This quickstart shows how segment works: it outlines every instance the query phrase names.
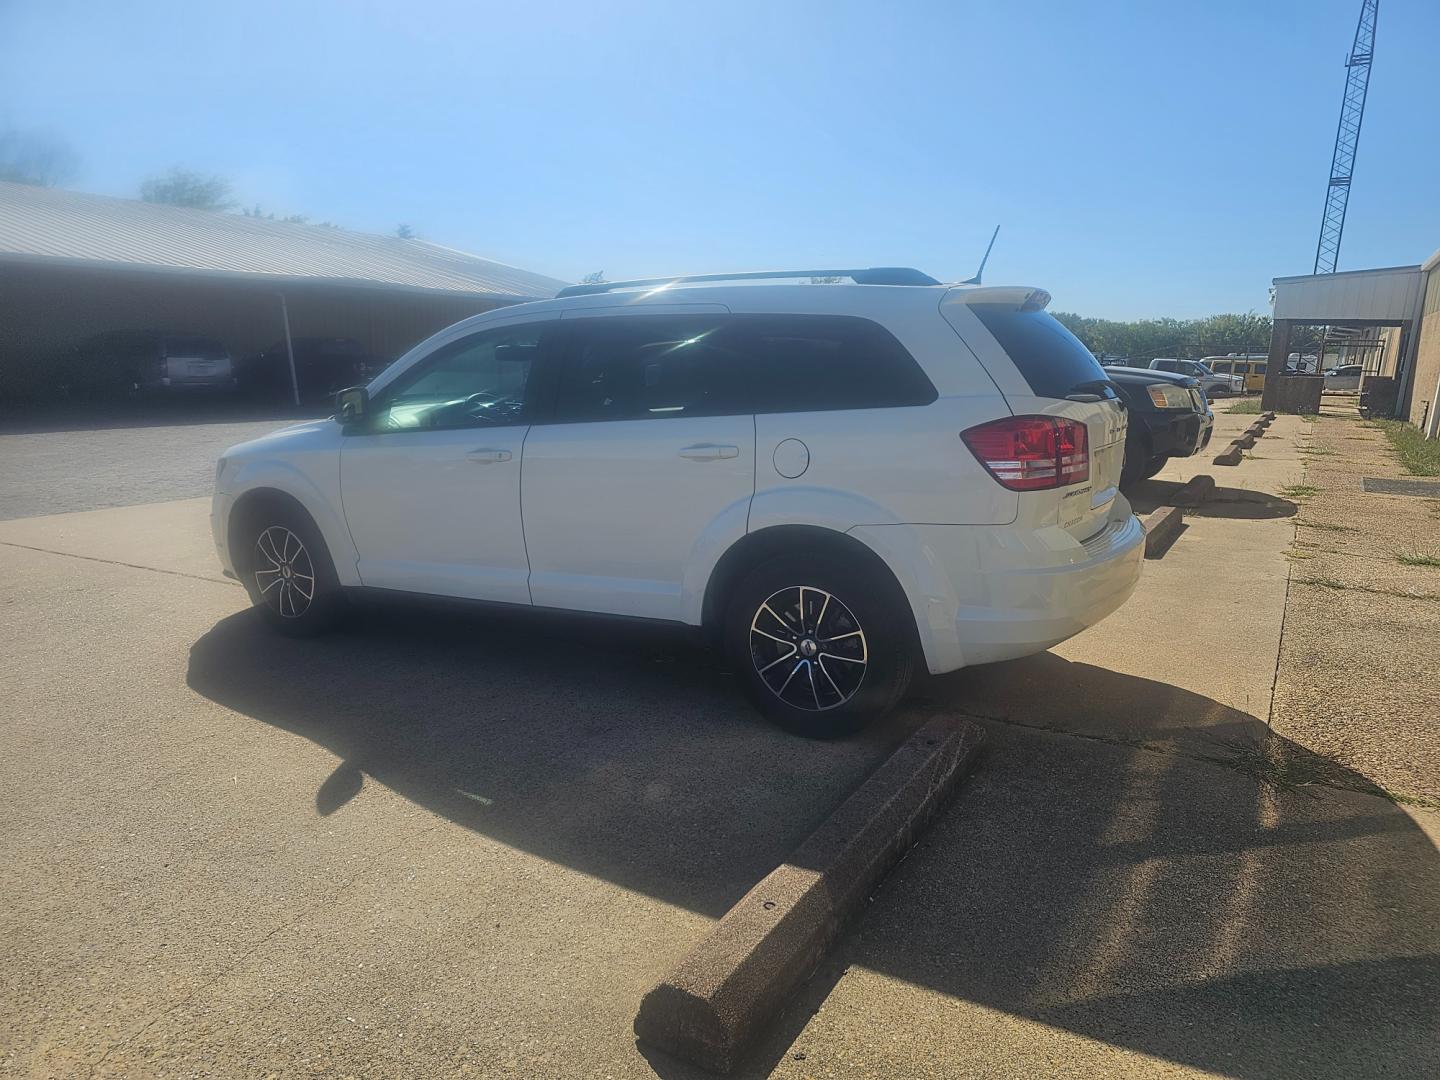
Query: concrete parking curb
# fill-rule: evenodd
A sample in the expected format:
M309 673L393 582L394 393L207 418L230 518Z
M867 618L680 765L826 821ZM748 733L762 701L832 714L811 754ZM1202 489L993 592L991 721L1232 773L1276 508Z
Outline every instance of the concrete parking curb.
M1161 557L1178 536L1183 524L1183 509L1177 506L1167 506L1158 509L1146 517L1142 522L1145 532L1145 559L1156 559Z
M1196 474L1172 495L1171 502L1173 506L1192 508L1200 505L1212 496L1216 488L1215 478L1207 474Z
M961 776L969 770L984 739L981 727L957 717L939 715L920 728L797 849L788 862L769 874L732 908L678 966L645 995L633 1025L638 1039L692 1064L724 1074L734 1069L754 1038L779 1011L788 995L812 973L846 922L935 815Z
M1239 465L1243 459L1242 448L1239 442L1235 441L1230 444L1227 449L1214 457L1213 464L1217 465L1232 466Z

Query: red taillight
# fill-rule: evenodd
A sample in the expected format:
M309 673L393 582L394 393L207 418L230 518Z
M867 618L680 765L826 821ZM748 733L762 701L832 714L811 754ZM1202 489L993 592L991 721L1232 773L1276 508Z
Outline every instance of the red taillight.
M972 428L962 433L962 439L993 477L1006 488L1019 491L1051 489L1089 481L1088 431L1085 424L1071 419L1039 416L1022 416L1002 419Z

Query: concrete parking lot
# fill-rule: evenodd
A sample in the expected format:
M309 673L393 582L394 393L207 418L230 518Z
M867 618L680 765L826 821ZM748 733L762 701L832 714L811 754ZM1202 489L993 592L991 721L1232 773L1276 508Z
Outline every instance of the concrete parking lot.
M1434 813L1333 784L1276 784L1252 766L1288 745L1268 725L1281 645L1295 502L1280 493L1301 471L1300 420L1282 417L1261 458L1217 477L1228 493L1197 515L1120 615L1043 656L923 680L895 717L855 740L811 744L774 731L750 712L724 666L680 634L537 617L475 618L385 609L368 612L343 634L303 643L265 635L213 562L204 497L214 465L191 459L251 433L250 422L1 435L0 612L6 648L0 834L0 1070L14 1076L695 1076L692 1070L635 1044L630 1025L641 994L923 720L942 709L980 717L990 733L988 757L763 1042L746 1076L1419 1076L1440 1074L1440 826ZM58 492L60 475L101 454L110 482ZM1136 494L1158 502L1204 461L1179 463ZM1220 444L1249 418L1221 416ZM15 449L57 479L30 478Z
M204 495L213 487L215 460L226 447L257 437L298 419L273 410L244 407L219 399L191 402L158 402L0 417L0 520L156 502Z

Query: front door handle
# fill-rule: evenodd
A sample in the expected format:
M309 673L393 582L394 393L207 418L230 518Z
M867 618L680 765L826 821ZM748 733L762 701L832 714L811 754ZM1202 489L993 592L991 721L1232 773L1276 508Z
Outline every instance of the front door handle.
M679 456L689 460L702 461L738 458L739 450L738 446L706 443L687 446L679 451Z
M467 454L467 460L478 463L495 463L508 461L512 459L512 453L506 449L490 448L486 447L473 450Z

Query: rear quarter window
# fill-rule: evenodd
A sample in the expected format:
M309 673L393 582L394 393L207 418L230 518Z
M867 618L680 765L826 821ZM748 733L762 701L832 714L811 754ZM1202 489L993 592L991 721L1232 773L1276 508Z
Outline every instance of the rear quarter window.
M1041 397L1064 398L1081 385L1107 379L1105 372L1087 348L1055 318L1044 311L1024 311L1008 305L972 304L970 309L1002 347L1036 395Z
M887 330L871 320L850 316L806 315L738 315L734 320L735 348L746 360L751 405L756 413L772 413L919 406L934 402L939 394L908 350Z

